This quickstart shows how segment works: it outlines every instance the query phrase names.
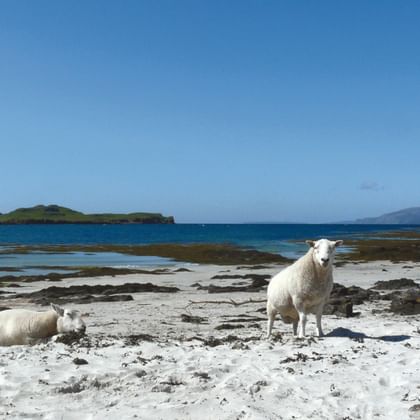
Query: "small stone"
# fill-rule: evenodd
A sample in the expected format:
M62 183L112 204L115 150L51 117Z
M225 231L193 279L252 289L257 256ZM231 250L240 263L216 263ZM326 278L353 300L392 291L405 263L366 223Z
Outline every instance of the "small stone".
M140 369L136 371L135 374L136 376L140 378L146 376L147 374L147 372L145 370L141 369Z
M206 372L194 372L193 376L196 377L197 377L203 380L209 380L210 378L209 374Z
M268 384L266 380L260 380L258 381L254 384L261 386L267 386Z
M246 344L240 341L236 341L232 346L232 349L237 350L249 350L249 346Z
M261 389L260 385L255 384L250 387L249 392L252 395L258 393Z
M173 388L169 385L162 384L158 384L154 386L153 386L151 390L153 392L160 392L169 393L173 392L172 389Z
M89 363L84 359L80 358L75 358L74 360L73 358L73 363L77 365L85 365Z

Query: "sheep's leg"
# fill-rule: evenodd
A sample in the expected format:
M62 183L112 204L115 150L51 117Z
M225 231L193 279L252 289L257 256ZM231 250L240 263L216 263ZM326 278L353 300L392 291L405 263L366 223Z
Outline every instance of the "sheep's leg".
M267 329L267 334L266 338L268 339L270 337L272 329L276 314L276 312L268 302L267 303L267 314L268 318Z
M297 334L298 327L298 323L299 321L297 320L295 321L293 321L293 335L296 336Z
M299 313L299 327L298 338L304 338L305 336L305 331L307 319L307 314L302 311L298 311Z
M268 339L270 337L272 329L273 323L274 323L275 315L271 315L273 316L269 316L267 328L267 334L266 338Z
M321 319L323 311L323 307L322 307L317 311L316 316L316 328L318 337L322 337L324 335L323 332L321 324Z

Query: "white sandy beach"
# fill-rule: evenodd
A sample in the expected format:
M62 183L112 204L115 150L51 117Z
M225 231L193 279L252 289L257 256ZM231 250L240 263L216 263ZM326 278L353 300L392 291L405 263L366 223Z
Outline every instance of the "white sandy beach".
M265 290L255 294L242 292L211 294L191 286L197 282L204 286L209 284L232 285L246 280L210 280L215 274L275 274L282 268L274 266L260 270L239 269L232 267L189 265L191 272L157 275L132 275L31 283L19 288L18 292L33 291L53 285L64 286L79 284L116 284L136 282L175 286L182 290L177 293L135 293L133 301L71 305L85 314L88 337L73 345L51 342L30 347L19 346L0 348L0 417L10 419L175 419L397 419L420 418L420 412L409 411L410 407L420 404L420 316L401 316L379 311L389 306L389 300L363 304L354 308L361 316L350 318L323 316L325 338L315 338L314 318L309 319L306 340L297 340L292 337L291 327L277 320L274 326L274 337L268 341L264 338L266 322L262 309L265 303L254 303L238 306L223 304L195 304L187 307L190 301L265 299ZM395 264L384 262L349 264L335 269L335 281L347 286L356 285L366 288L378 281L408 277L420 283L420 264ZM43 309L21 300L2 301L2 305ZM202 324L182 322L181 314L204 317ZM237 325L233 330L214 329L222 324ZM150 342L146 340L138 334L147 334L156 338ZM88 364L76 365L74 358L84 359Z

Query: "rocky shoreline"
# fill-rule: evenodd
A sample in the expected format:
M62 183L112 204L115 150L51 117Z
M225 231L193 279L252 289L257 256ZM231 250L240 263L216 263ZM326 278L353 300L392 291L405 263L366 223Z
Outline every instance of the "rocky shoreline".
M403 315L409 315L420 314L420 285L411 279L403 278L376 282L372 287L366 289L356 286L347 287L338 283L334 283L329 301L324 310L324 314L350 317L360 315L353 312L353 307L367 302L382 301L391 301L390 307L386 310ZM10 293L3 291L3 295L0 300L26 299L31 303L43 306L47 305L51 302L59 304L85 304L95 302L111 302L133 300L133 296L128 293L175 293L180 291L178 287L159 286L150 283L127 283L116 285L83 285L64 287L52 286L30 293ZM222 286L211 283L205 286L197 282L190 286L210 294L241 293L257 293L265 290L271 276L267 274L256 274L235 275L221 274L212 276L210 280L222 280L244 279L245 281L236 282ZM59 279L50 276L33 276L30 281L24 277L24 282L41 280L56 281L66 278L83 278L86 273L93 276L139 274L156 276L163 274L167 275L174 274L168 269L143 270L107 269L97 269L65 274ZM13 284L8 287L21 287L17 284Z

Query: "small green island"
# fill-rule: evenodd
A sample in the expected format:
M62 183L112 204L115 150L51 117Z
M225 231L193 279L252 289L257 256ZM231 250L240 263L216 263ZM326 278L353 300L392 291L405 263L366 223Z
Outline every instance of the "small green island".
M140 212L125 214L105 213L91 214L87 214L68 208L56 205L39 205L29 208L19 208L6 214L0 214L0 224L175 224L173 216L164 216L159 213L150 213Z

